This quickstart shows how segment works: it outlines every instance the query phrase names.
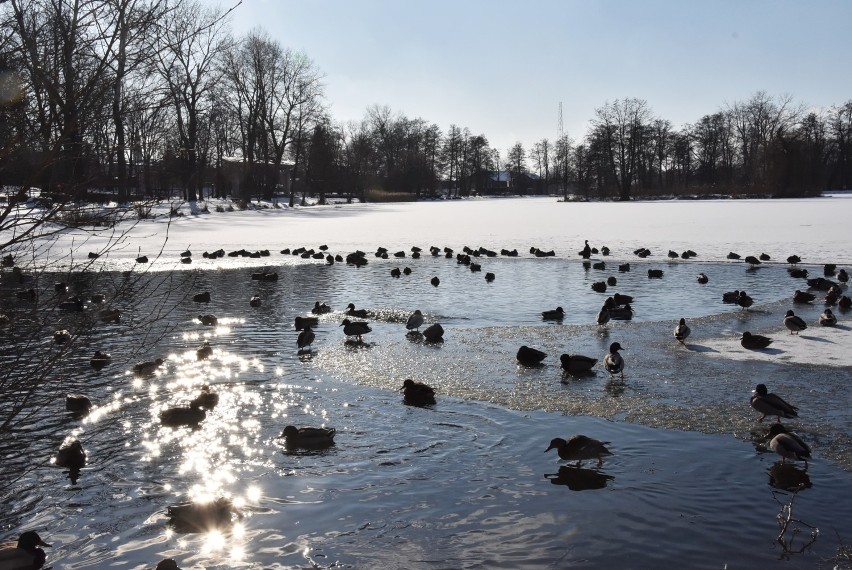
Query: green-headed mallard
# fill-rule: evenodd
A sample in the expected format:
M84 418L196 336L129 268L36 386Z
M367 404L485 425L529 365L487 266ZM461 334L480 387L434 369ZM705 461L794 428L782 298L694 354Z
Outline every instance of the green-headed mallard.
M16 543L11 543L0 546L0 569L7 570L34 570L42 568L46 561L46 553L40 547L50 547L51 545L43 541L39 535L34 531L27 531L22 533Z
M604 358L603 363L606 370L613 376L620 373L622 378L625 376L623 372L625 364L623 359L618 352L620 350L624 350L620 343L615 342L610 345L609 353Z
M749 350L764 349L768 347L773 341L769 338L763 335L753 334L748 331L742 332L741 343L742 347Z
M837 318L833 313L830 308L826 308L820 316L819 321L820 325L825 326L835 326L837 323Z
M750 400L751 405L754 409L762 414L758 421L762 422L765 417L775 415L779 424L781 418L798 418L797 407L790 404L778 395L768 392L766 385L761 383L757 385Z
M796 316L792 310L788 310L785 315L783 322L785 326L790 332L790 334L797 334L801 331L806 329L807 325L804 320L800 317Z
M686 338L690 335L691 331L690 327L686 323L684 318L681 318L673 333L675 338L680 344L684 344Z
M798 435L788 430L780 423L774 423L770 428L768 436L770 439L769 445L770 449L782 457L782 463L787 459L805 461L806 467L808 461L811 457L811 449Z

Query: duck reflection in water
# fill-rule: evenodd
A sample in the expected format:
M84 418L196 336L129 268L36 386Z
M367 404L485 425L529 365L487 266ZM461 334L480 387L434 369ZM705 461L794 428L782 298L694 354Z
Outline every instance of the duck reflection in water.
M795 464L778 461L773 464L768 470L769 480L769 485L776 489L793 492L812 487L812 483L806 470Z
M561 466L557 474L544 474L545 478L555 485L564 485L573 491L579 491L605 488L609 481L614 480L614 476L606 474L594 469L589 469L573 466Z

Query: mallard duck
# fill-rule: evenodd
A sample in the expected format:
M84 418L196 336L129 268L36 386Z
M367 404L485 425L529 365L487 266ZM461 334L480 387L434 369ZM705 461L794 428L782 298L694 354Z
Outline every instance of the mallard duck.
M739 295L736 302L742 309L747 309L754 304L753 298L747 295L745 291L740 291Z
M741 342L741 346L746 349L750 350L763 349L767 348L773 341L769 338L763 335L753 334L748 331L742 333Z
M826 308L820 316L819 321L820 325L825 326L835 326L837 323L837 318L833 313L830 308Z
M597 459L599 466L602 462L604 456L613 454L605 447L610 442L603 442L584 435L574 435L567 440L560 438L556 438L552 439L545 453L552 449L556 449L559 456L562 460L577 461L578 466L583 460L592 459Z
M807 462L811 455L811 449L798 435L788 430L780 423L774 423L770 428L768 436L770 439L769 445L770 449L782 457L782 464L786 459L797 460L804 460L807 467Z
M623 294L615 293L612 298L614 305L624 305L629 304L634 302L634 298L632 296Z
M333 428L317 427L307 427L297 428L291 425L287 425L279 437L284 439L287 447L291 448L314 449L323 449L334 445L334 437L337 431Z
M807 278L808 274L808 270L800 268L788 268L789 275L793 278Z
M199 303L209 303L211 300L211 294L208 292L204 292L193 295L193 301Z
M133 370L134 374L139 375L147 375L151 374L157 370L164 362L162 358L158 358L153 361L146 361L140 362L134 365Z
M807 325L804 320L800 317L796 316L792 310L788 310L785 315L783 320L785 327L789 330L791 335L795 333L796 335L801 331L806 329Z
M395 278L399 278L401 275L401 270L398 268L392 268L390 272L390 275Z
M196 351L197 360L205 360L212 356L213 352L212 346L210 345L209 341L205 341Z
M109 308L110 309L105 309L99 312L98 316L101 322L106 323L119 323L121 319L121 312L119 309Z
M253 307L260 307L262 304L262 299L258 296L252 296L250 300L250 306Z
M194 399L188 406L169 408L162 410L159 415L160 423L165 426L171 427L190 426L196 426L206 419L206 412Z
M72 336L70 332L64 329L55 331L53 339L56 344L65 344L70 342Z
M344 319L341 324L343 331L346 336L355 336L358 343L362 343L362 335L369 333L372 329L367 322L360 321L352 322L348 319Z
M294 325L296 330L302 330L307 327L315 328L319 323L319 319L316 317L308 317L296 316L295 318Z
M228 525L232 519L232 515L235 511L232 503L228 498L220 497L213 501L204 503L187 502L167 507L167 514L170 518L170 523L180 531L191 532L204 532Z
M730 260L738 260L742 257L740 255L734 252L729 252L726 257Z
M55 466L80 470L86 463L86 454L80 441L75 439L68 444L60 447L55 458Z
M536 349L523 345L518 350L516 356L519 363L528 366L532 366L540 364L546 356L546 353Z
M544 320L562 320L564 317L564 312L563 307L559 306L555 309L551 310L546 310L541 313Z
M68 289L67 284L63 282L56 282L54 285L54 289L56 293L61 294L67 293Z
M837 274L837 278L839 282L845 283L849 281L849 277L847 271L844 269L840 269Z
M430 281L430 282L434 287L438 287L440 284L440 279L436 276L434 276Z
M584 240L585 242L584 248L578 253L583 259L589 259L591 256L591 248L588 242L588 240Z
M354 303L349 303L345 312L346 315L358 318L368 318L369 312L365 309L356 309Z
M561 367L568 372L588 372L594 367L598 360L590 357L577 354L571 355L566 353L560 356Z
M625 376L623 372L625 364L623 359L618 352L620 350L624 350L620 343L616 342L610 345L609 352L604 358L603 363L606 370L613 376L620 373L622 378Z
M443 337L444 329L439 323L435 323L424 329L423 334L424 339L428 342L434 343L438 343L443 342Z
M82 394L73 393L66 395L65 405L67 411L77 414L85 414L89 412L92 406L91 400L86 396Z
M684 318L681 318L678 324L674 330L674 336L680 344L684 344L685 339L690 335L691 331L690 327L686 323Z
M406 379L400 389L403 391L404 401L407 405L420 406L434 405L436 403L435 396L435 392L433 388L423 383L415 381L411 379Z
M600 326L604 325L609 322L611 317L609 308L604 304L599 311L596 316L596 323Z
M838 306L842 309L847 310L852 308L852 300L849 296L843 295L838 301Z
M138 256L135 260L136 262L141 264L148 263L149 260L147 256L143 255L142 256Z
M218 319L215 315L211 314L205 315L198 315L198 319L202 325L206 326L210 326L214 327L218 325Z
M100 351L95 351L94 355L90 360L90 364L93 368L98 369L102 368L111 362L111 356L107 353Z
M797 255L790 255L792 256L788 256L786 260L789 264L794 265L795 265L801 262L801 258Z
M631 320L633 315L633 311L630 304L627 304L623 306L616 306L609 309L609 314L612 319L617 320Z
M756 256L750 255L745 257L744 261L749 264L753 268L762 263L761 262Z
M302 330L298 336L297 341L297 346L300 351L310 352L312 343L315 339L315 334L309 325Z
M732 291L723 293L722 299L723 303L736 303L738 299L740 294L740 290L736 290Z
M792 406L779 396L773 393L768 393L766 385L761 383L757 385L750 400L751 405L754 409L762 414L758 421L762 422L767 415L775 415L779 423L782 416L789 419L798 417L796 406Z
M190 407L194 407L196 408L200 407L207 411L211 410L219 403L219 395L211 390L210 386L205 384L202 388L200 393L190 403Z
M318 301L316 301L314 306L311 310L312 314L318 315L327 313L331 312L331 308L327 305Z
M39 535L34 531L26 531L21 534L16 544L12 543L0 546L0 568L4 570L34 570L42 568L46 561L46 553L40 547L51 547L51 545L43 541Z
M697 277L697 282L700 284L706 284L710 281L709 280L708 276L704 273L699 273Z
M172 558L168 558L160 561L157 565L154 570L181 570L176 561Z
M419 327L424 323L424 318L421 311L417 309L410 315L406 323L406 330L417 330L419 333Z
M762 261L770 261L771 259L770 255L769 255L765 253L761 253L758 258Z
M809 293L796 290L793 296L793 302L800 304L810 303L814 301L816 297L814 294Z

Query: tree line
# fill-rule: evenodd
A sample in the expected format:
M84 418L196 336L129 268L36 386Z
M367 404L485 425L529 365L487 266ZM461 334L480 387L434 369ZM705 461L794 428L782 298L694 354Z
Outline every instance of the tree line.
M537 141L528 150L520 142L502 152L491 145L486 136L454 124L444 130L423 118L410 118L378 104L367 108L362 121L335 122L326 105L322 73L306 54L285 47L260 29L235 38L228 30L229 12L205 7L195 0L2 0L0 12L0 186L33 187L60 199L130 199L179 193L187 200L196 200L209 187L215 196L250 199L289 193L291 206L299 192L324 196L331 192L365 200L379 192L401 198L498 192L560 194L588 199L627 199L646 196L696 194L803 196L851 186L852 101L823 110L809 110L788 96L776 97L761 91L678 128L654 114L647 101L633 97L608 101L595 110L589 130L578 141L568 136Z

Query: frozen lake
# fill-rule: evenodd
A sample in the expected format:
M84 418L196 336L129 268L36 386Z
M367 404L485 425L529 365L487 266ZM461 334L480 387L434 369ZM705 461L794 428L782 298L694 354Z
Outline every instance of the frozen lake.
M552 198L353 205L217 213L141 222L91 266L102 273L41 276L38 313L13 299L14 286L3 273L1 308L16 315L15 324L43 322L82 332L39 401L50 411L19 426L3 446L2 491L4 538L34 527L53 545L48 559L57 568L143 568L171 555L185 568L293 568L654 567L674 561L691 568L776 568L783 557L794 567L828 567L852 539L848 490L852 481L849 314L837 310L839 326L821 329L815 322L824 304L792 305L792 293L808 284L788 274L786 256L797 253L812 276L822 276L824 262L850 268L852 198L836 197L810 200L613 203L559 203ZM759 381L800 407L800 419L784 421L814 447L811 464L784 465L764 444L769 422L759 423L747 400ZM118 287L130 269L153 269L137 283L142 295L114 300L123 313L121 323L87 327L87 313L59 313L52 283L64 279L80 295ZM165 508L183 499L226 494L241 504L242 519L220 533L183 534L168 526ZM206 382L220 395L220 403L197 430L161 427L156 416L162 407L188 402ZM551 439L577 433L609 441L613 456L578 467L544 451ZM614 340L625 346L626 379L612 379L599 365L590 375L565 375L558 364L561 352L602 358ZM276 436L289 424L335 426L337 446L325 452L287 453ZM49 462L63 438L80 438L90 458L75 484ZM519 257L475 257L483 272L428 253L431 246L519 250ZM317 300L334 309L320 318L311 356L297 356L294 317L307 315ZM364 250L370 263L361 268L280 254L280 249L323 245L334 255ZM346 346L340 325L347 303L369 310L367 347ZM444 343L432 346L406 336L404 321L415 308L445 328ZM600 327L593 321L604 299L615 292L634 296L634 318ZM73 242L78 260L108 239L67 234L49 248L49 256L65 267ZM430 383L439 394L436 407L403 406L398 389L406 377ZM100 407L83 423L64 414L62 395L85 391ZM778 514L791 502L803 532L791 543L778 543ZM269 257L205 259L199 253L219 249L270 249ZM745 351L738 343L744 329L775 338L771 351ZM540 367L519 367L514 354L523 343L548 353ZM155 376L138 379L128 372L135 361L158 357L167 360ZM592 256L604 269L584 269L577 253L585 240L612 253ZM798 337L788 335L781 317L791 307L810 324ZM756 303L747 311L721 301L723 291L747 290ZM694 331L683 347L674 341L671 331L682 316ZM772 257L755 269L726 257L731 252ZM95 348L113 353L113 363L94 372L88 362ZM4 362L16 352L16 333L4 327ZM567 313L561 322L543 322L540 312L560 305ZM195 349L206 338L214 348L211 359L197 361ZM253 281L250 275L261 270L279 273L276 282ZM693 260L668 260L668 250L697 252ZM216 313L220 326L203 328L196 316ZM372 254L380 246L407 256L382 260ZM199 305L184 297L210 290L211 302ZM590 285L610 277L618 283L599 294ZM192 249L193 264L180 264L178 253ZM551 258L530 255L532 246L556 253ZM161 319L147 327L147 318L165 306ZM647 269L663 269L663 279L648 279ZM809 525L820 528L816 541L802 550L811 537ZM153 258L145 267L132 261L141 253ZM411 274L391 278L393 268L411 268ZM642 260L632 253L642 246L653 253ZM264 300L260 309L248 306L253 294ZM411 246L423 248L421 259L411 259Z

